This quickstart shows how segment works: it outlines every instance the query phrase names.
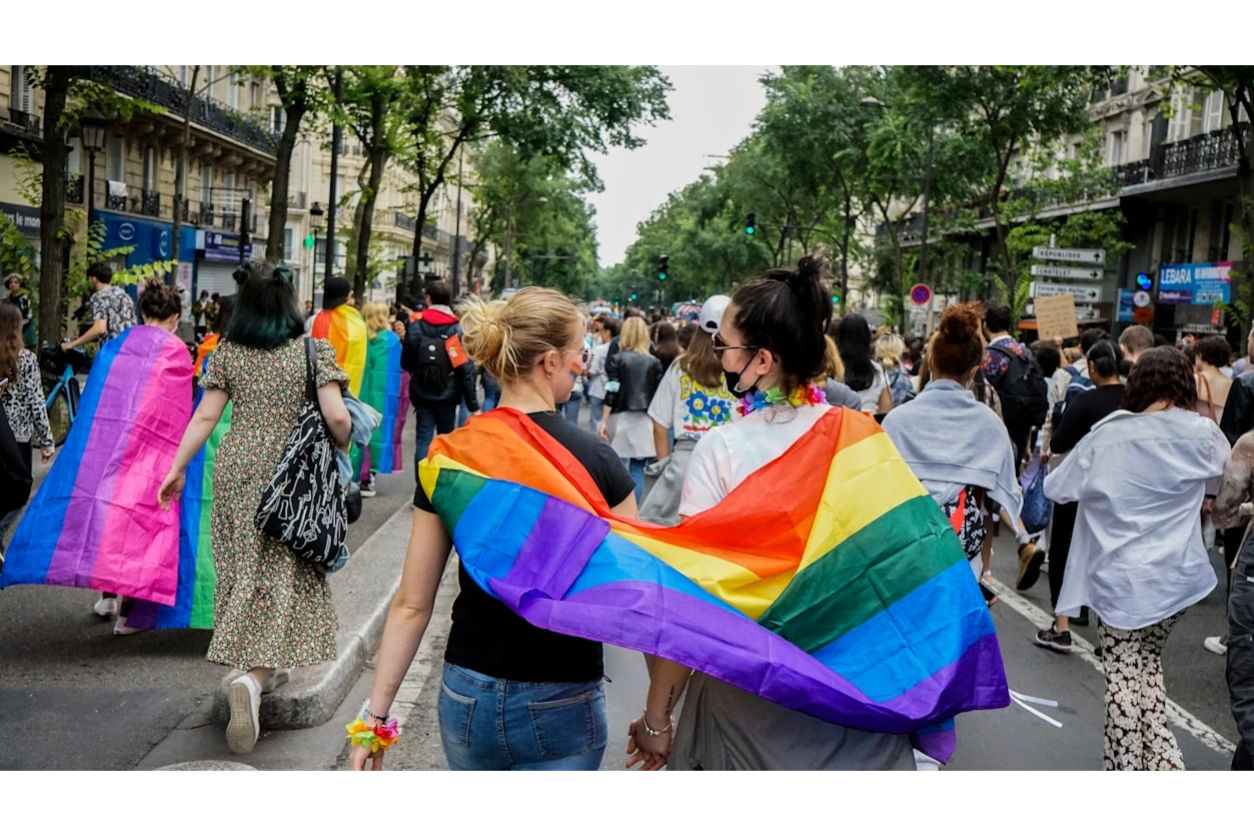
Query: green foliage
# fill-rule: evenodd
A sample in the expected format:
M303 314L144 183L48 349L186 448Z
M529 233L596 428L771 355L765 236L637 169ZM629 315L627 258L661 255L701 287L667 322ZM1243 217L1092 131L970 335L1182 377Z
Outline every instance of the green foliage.
M0 214L0 275L6 276L12 273L18 273L25 277L33 275L35 268L35 251L20 228L5 215Z

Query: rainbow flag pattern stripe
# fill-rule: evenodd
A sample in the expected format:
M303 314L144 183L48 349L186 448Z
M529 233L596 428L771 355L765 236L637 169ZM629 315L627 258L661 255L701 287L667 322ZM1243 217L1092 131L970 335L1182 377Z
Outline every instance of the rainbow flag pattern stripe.
M157 491L172 462L191 414L192 363L185 344L163 329L143 325L132 327L104 345L98 353L83 391L79 412L64 445L14 533L0 585L41 584L90 588L172 605L176 602L179 561L179 506L163 513L156 503Z
M408 408L408 375L402 371L400 364L402 345L399 337L390 330L380 330L368 345L367 362L360 397L361 401L377 410L382 416L382 423L375 429L367 450L363 451L357 472L363 480L368 478L370 472L393 473L403 471L405 457L400 453L402 434Z
M359 398L366 365L368 334L364 319L358 310L348 305L341 305L333 310L320 312L313 321L310 334L316 339L327 339L335 350L338 364L348 376L350 393Z
M452 537L463 565L478 585L536 626L661 656L704 672L771 701L838 724L876 732L914 734L916 747L945 762L956 744L953 719L960 712L1005 707L1010 699L992 620L953 529L872 418L834 408L782 456L752 475L716 506L671 528L614 517L585 469L559 444L516 410L498 408L435 440L419 479Z

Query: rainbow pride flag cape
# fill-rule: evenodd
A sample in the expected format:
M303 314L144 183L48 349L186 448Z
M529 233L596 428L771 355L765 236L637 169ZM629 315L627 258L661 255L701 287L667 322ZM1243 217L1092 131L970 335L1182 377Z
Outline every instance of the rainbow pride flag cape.
M359 397L367 359L368 332L362 314L351 306L346 304L329 311L322 311L314 318L310 335L316 339L327 339L335 349L337 362L349 378L349 388L352 396Z
M944 762L956 744L953 719L958 712L1005 707L1010 700L993 622L952 527L873 419L845 409L832 409L786 453L744 481L716 506L671 528L614 517L586 470L565 449L520 412L498 408L435 440L420 468L420 481L452 537L463 565L478 585L535 626L657 655L704 672L771 701L841 725L882 733L912 733L917 747Z
M374 431L367 450L354 455L357 473L365 480L371 472L383 473L401 472L404 467L404 458L400 451L402 435L408 407L408 375L401 370L400 361L402 346L399 337L389 329L378 332L368 347L367 362L361 390L360 400L378 411L382 416L382 422Z
M163 513L157 505L157 492L172 463L191 414L192 362L185 344L164 329L139 324L104 344L96 357L80 402L80 409L63 448L15 531L0 578L0 588L20 584L44 584L90 588L172 605L176 601L179 564L179 507Z

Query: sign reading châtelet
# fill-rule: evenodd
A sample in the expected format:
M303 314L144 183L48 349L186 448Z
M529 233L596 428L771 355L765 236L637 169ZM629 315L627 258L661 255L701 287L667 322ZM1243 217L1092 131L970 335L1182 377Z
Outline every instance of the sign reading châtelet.
M1103 264L1105 260L1105 250L1091 249L1064 249L1039 246L1033 248L1032 255L1035 259L1096 264Z
M1104 272L1102 268L1062 267L1047 265L1031 265L1030 274L1036 277L1045 277L1069 279L1094 280L1094 281L1103 279Z

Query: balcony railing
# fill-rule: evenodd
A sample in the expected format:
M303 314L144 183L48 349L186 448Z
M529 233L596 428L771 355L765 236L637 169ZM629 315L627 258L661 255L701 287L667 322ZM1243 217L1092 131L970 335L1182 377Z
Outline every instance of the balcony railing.
M416 219L398 211L394 213L394 225L399 228L412 232L416 230Z
M141 205L140 210L142 214L153 217L159 217L161 212L161 202L159 193L151 190L141 190Z
M200 226L209 227L214 226L214 205L211 203L202 202L200 206Z
M127 212L127 199L126 195L118 195L106 194L105 199L105 208L111 210Z
M81 68L83 77L112 87L122 94L145 100L163 107L173 115L180 117L186 115L189 92L179 84L169 82L143 67L127 65L94 65ZM200 97L192 104L192 121L208 129L238 141L268 155L274 155L276 141L267 129L247 121L236 111Z
M9 107L9 122L17 127L26 133L33 135L39 135L41 124L39 117L21 110Z
M1224 128L1171 144L1160 146L1154 168L1160 178L1166 178L1237 165L1239 158L1239 146L1230 128ZM1243 122L1240 127L1244 142L1250 142L1250 125Z
M432 224L428 223L423 223L422 236L433 241L438 239L438 232L436 227Z
M80 205L84 203L85 176L81 175L71 175L67 178L66 185L66 202L72 204L76 204Z
M221 228L228 230L235 230L238 224L238 214L232 210L227 210L222 213L221 220Z

